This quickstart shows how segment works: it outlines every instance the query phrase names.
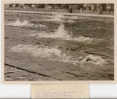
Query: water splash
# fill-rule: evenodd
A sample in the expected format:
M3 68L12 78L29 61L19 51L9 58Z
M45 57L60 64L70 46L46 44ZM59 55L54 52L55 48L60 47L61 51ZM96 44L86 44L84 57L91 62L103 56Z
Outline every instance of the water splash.
M81 60L81 63L91 63L97 65L101 65L101 66L105 64L106 64L106 60L104 59L100 56L90 54L88 55Z
M11 22L6 25L17 26L21 26L21 27L25 26L29 27L30 25L30 27L34 25L32 24L27 20L20 21L20 19L18 19L14 22Z
M66 62L70 61L71 57L67 55L60 50L56 48L42 47L40 47L36 45L28 45L20 44L16 46L15 46L10 49L12 52L21 53L31 54L32 56L37 57L47 58L51 60L56 60Z
M25 20L21 21L20 19L17 19L16 21L8 23L7 25L21 27L28 27L41 28L47 28L47 26L42 24L34 24L28 21L29 20Z
M64 16L63 14L55 14L52 19L52 20L56 22L56 21L59 22L63 22Z
M89 63L94 64L100 66L104 65L105 63L106 65L106 60L101 57L102 56L94 55L90 54L84 57L82 56L76 57L78 58L73 58L73 56L67 55L68 54L61 52L63 51L57 48L51 48L43 46L44 47L40 46L40 47L37 45L28 45L20 44L16 46L15 46L10 49L10 51L17 53L23 53L28 54L34 57L38 57L47 58L48 60L61 62L70 63L75 64L73 65L81 64L85 64Z
M35 35L35 37L44 38L49 38L58 39L56 38L60 39L65 40L75 41L83 43L91 43L95 40L92 38L83 36L75 37L71 37L73 36L69 34L71 33L69 33L64 29L64 25L65 24L61 23L56 31L51 33L46 33L46 32L31 34L30 36L34 37Z
M49 34L45 32L38 34L39 37L44 38L62 38L60 39L70 38L70 34L69 36L66 30L65 32L64 25L62 23L54 33Z
M91 43L95 40L94 39L90 37L80 36L77 38L76 37L71 39L74 39L76 41L86 43Z
M85 43L83 42L87 43L91 43L94 39L89 37L82 36L76 37L71 37L73 36L69 34L71 33L68 33L65 29L64 24L64 20L63 20L65 16L62 14L55 14L55 15L52 20L55 22L58 22L60 24L58 28L57 30L56 28L56 31L51 33L47 33L45 32L37 34L32 34L29 36L35 36L41 38L54 38L54 39L58 38L64 40L68 40L81 42Z

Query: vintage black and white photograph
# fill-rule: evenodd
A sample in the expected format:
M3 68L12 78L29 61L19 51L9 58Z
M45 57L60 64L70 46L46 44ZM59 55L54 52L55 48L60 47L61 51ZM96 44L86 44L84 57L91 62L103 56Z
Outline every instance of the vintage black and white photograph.
M114 3L92 3L70 4L52 4L22 3L8 3L4 5L4 44L5 48L4 65L4 80L7 81L87 81L91 80L95 81L114 80Z

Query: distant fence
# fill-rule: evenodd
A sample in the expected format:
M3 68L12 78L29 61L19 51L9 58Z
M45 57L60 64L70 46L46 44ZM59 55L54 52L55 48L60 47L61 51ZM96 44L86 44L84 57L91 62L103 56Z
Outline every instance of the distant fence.
M27 8L30 9L34 9L41 10L39 9L45 10L54 11L52 10L57 11L66 11L71 13L75 12L86 13L90 13L105 14L114 14L114 4L7 4L6 7L9 8L15 9L13 8L27 9Z

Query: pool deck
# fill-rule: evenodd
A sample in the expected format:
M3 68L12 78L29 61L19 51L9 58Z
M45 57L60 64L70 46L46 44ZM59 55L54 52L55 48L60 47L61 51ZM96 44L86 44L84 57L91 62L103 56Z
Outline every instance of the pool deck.
M16 10L5 10L5 12L9 12L22 13L28 13L32 14L30 13L35 14L59 14L57 13L61 14L60 13L64 15L73 16L85 16L98 17L107 17L114 18L114 15L110 15L104 14L106 15L102 14L104 15L90 13L74 13L60 12L51 12L37 11L30 11Z

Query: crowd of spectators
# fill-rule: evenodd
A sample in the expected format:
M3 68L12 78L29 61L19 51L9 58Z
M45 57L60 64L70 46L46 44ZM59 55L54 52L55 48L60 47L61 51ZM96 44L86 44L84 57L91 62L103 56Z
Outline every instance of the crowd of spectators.
M114 14L114 4L8 4L8 7L11 8L23 8L23 9L27 8L31 8L34 9L32 8L41 9L50 9L48 10L55 9L64 9L71 13L75 12L73 11L79 12L92 13L105 14L103 13L111 14L109 13Z

